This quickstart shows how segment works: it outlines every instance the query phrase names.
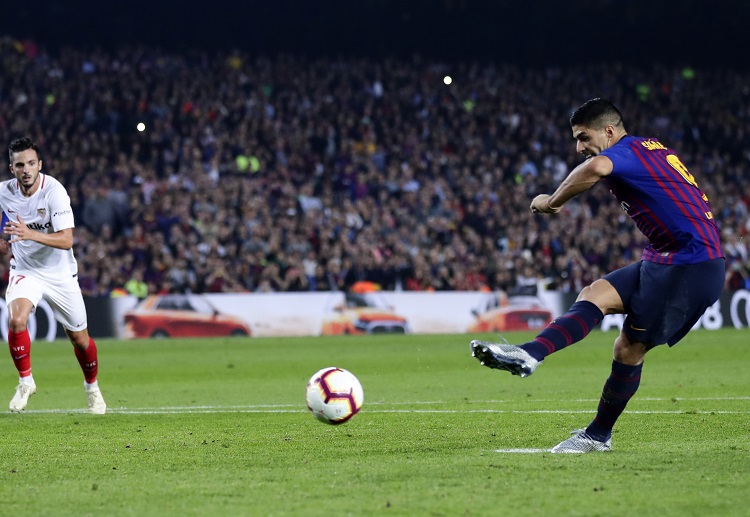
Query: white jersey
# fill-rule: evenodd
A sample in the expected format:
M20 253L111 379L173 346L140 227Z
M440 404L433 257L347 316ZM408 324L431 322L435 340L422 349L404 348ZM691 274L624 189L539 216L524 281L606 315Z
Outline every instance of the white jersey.
M70 199L66 190L60 182L45 174L39 173L40 186L31 197L26 197L21 193L17 179L0 182L0 208L9 220L17 222L19 215L28 228L49 234L75 226ZM69 278L77 274L77 264L72 249L65 250L47 246L31 240L25 240L11 244L12 259L11 266L20 271L29 271L44 276L65 276Z

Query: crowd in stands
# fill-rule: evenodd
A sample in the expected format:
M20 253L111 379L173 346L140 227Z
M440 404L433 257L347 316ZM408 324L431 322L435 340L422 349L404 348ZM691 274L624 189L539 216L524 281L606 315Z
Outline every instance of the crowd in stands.
M561 216L532 215L527 207L536 193L550 193L579 161L568 123L570 112L591 97L607 97L620 107L629 133L657 137L677 151L709 198L727 255L727 289L750 288L750 216L750 75L748 71L659 65L640 67L614 63L565 67L531 68L495 63L446 63L424 59L314 59L283 55L268 57L239 52L170 54L156 49L131 47L118 51L63 49L51 52L36 43L0 38L0 141L30 135L41 147L44 170L67 186L77 222L75 246L82 290L88 296L185 292L253 292L346 290L359 281L373 282L385 290L514 290L530 285L575 292L603 274L638 259L646 242L603 184L567 204Z

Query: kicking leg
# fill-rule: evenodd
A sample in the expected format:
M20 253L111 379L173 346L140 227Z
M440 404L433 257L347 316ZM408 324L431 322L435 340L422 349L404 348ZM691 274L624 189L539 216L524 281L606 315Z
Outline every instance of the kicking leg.
M515 375L525 377L532 374L545 357L585 338L591 330L599 324L605 314L623 313L623 303L617 291L607 280L601 278L582 290L576 301L566 313L552 321L533 341L520 346L492 343L475 340L471 342L472 355L478 358L482 364L491 368L506 370Z

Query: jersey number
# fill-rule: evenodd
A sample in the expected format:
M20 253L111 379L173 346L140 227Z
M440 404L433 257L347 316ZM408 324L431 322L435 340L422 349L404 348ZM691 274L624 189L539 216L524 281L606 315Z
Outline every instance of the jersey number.
M677 156L673 154L668 154L666 158L669 164L691 185L700 190L696 181L693 175L689 171L687 167L683 164ZM707 196L702 192L702 197L705 202L709 202Z
M6 290L6 294L10 294L13 290L13 287L19 283L19 282L25 278L25 275L16 275L9 278L9 284Z

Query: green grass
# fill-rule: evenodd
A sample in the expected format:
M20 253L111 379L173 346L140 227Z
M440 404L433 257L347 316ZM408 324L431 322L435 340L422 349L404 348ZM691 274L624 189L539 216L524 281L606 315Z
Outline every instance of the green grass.
M100 341L100 384L110 410L104 417L85 414L81 374L69 343L34 343L32 353L38 391L25 414L0 413L0 515L261 515L430 515L500 515L665 516L746 515L750 485L750 343L748 330L695 331L674 348L660 347L648 354L640 390L616 426L612 453L581 456L496 452L501 449L548 449L592 418L604 380L608 377L614 333L594 332L587 340L553 356L530 378L522 379L481 367L468 353L469 336L376 336L331 338L140 341ZM308 414L302 397L307 379L318 369L332 365L349 369L359 377L365 389L365 407L350 423L335 427L319 423ZM17 379L9 358L0 373L8 400ZM509 335L516 342L530 335Z

